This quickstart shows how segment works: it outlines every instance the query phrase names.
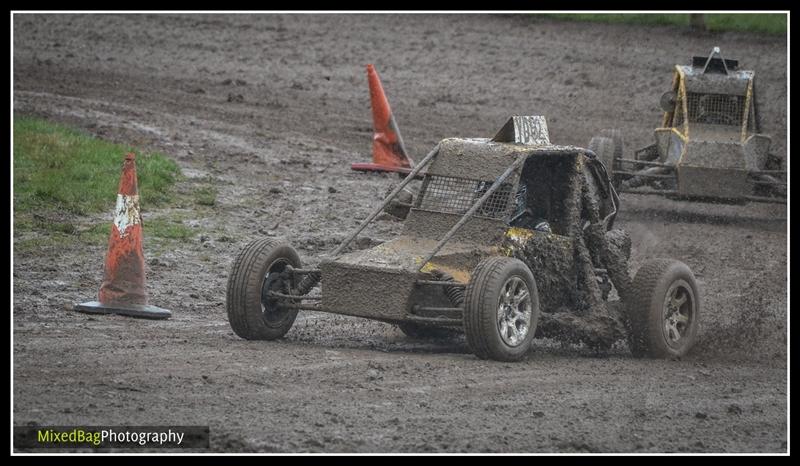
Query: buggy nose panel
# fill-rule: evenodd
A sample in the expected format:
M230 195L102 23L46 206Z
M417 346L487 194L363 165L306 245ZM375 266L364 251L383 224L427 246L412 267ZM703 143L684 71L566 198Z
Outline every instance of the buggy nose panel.
M682 196L730 199L737 199L751 194L752 187L748 182L748 171L739 169L723 169L681 165L678 169L677 175L678 179L678 194Z
M401 269L381 268L330 261L319 264L322 275L322 307L329 312L381 320L402 320L406 315L411 295L417 279L416 273Z
M702 140L688 142L677 171L678 187L678 195L687 196L734 199L751 194L751 187L747 181L746 159L742 144L737 143Z

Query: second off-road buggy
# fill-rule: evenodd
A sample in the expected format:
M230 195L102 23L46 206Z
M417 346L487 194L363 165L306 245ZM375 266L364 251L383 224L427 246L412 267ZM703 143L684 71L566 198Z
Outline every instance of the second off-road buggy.
M469 349L481 358L509 361L521 359L530 348L534 335L584 343L601 350L626 337L634 355L679 358L693 345L697 334L700 297L694 276L683 262L665 259L652 260L641 266L633 279L629 276L630 236L612 226L620 203L602 164L591 151L577 147L550 145L544 117L513 117L493 139L443 139L333 252L322 258L318 268L304 268L296 251L287 243L262 238L247 245L235 259L228 282L227 311L232 329L242 338L271 340L282 337L292 326L298 311L321 311L368 318L395 324L412 337L434 335L445 329L464 330ZM413 180L422 179L419 194L412 200L401 236L366 250L348 250L348 246Z
M693 57L692 65L675 65L671 89L662 96L660 104L664 113L662 127L655 129L655 143L634 152L633 157L625 154L620 130L605 130L590 141L589 147L604 161L617 191L729 203L756 202L786 203L786 172L781 159L770 151L771 138L761 132L760 116L756 104L755 75L753 71L738 69L738 61L723 58L716 46L708 57Z

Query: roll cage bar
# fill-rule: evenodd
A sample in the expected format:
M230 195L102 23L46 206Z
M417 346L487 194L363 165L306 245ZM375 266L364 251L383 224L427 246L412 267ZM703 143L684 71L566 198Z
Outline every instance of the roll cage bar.
M516 158L483 194L461 217L439 241L433 249L422 262L418 270L422 270L425 266L475 213L491 195L497 191L506 179L519 170L528 159L530 155ZM342 254L345 249L383 210L428 164L436 158L439 152L439 143L406 175L400 184L385 198L383 202L370 213L352 233L329 254L329 258L334 258ZM608 176L605 166L593 151L583 148L580 152L593 162L589 165L601 188L611 199L614 210L600 221L610 229L618 211L619 203L619 197ZM542 151L546 155L549 151ZM584 229L590 225L586 224Z

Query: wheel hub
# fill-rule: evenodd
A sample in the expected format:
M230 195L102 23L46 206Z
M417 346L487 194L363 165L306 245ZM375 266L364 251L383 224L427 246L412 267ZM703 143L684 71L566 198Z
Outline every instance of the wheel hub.
M262 283L261 294L261 303L262 315L265 321L269 324L283 321L288 314L288 310L281 306L282 301L278 298L272 297L268 294L271 292L285 292L284 286L285 284L284 270L288 264L283 261L279 261L270 266L266 275Z
M520 345L527 337L530 327L532 311L530 292L524 280L516 276L508 279L503 286L498 305L497 316L497 325L499 333L503 342L512 347Z
M686 337L692 323L694 316L694 301L692 292L690 286L685 281L681 280L672 284L666 294L664 305L664 324L663 328L664 334L667 340L671 345L680 344L682 340Z

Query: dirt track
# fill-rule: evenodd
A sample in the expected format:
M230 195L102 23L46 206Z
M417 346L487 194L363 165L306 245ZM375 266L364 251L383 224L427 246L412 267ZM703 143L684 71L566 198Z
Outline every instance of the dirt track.
M523 17L458 15L454 16L14 16L14 110L76 125L104 138L164 151L177 159L188 178L182 188L210 176L220 192L214 211L147 212L147 193L142 193L145 227L149 215L178 215L199 233L188 243L151 251L145 238L150 302L174 310L171 321L155 322L75 314L64 307L94 297L101 279L104 244L82 249L14 253L14 424L210 424L212 448L223 451L672 451L785 452L787 448L786 279L787 247L786 207L774 205L715 206L624 196L619 225L633 234L634 267L649 257L674 257L687 263L697 274L704 298L699 347L684 361L636 360L622 347L599 359L584 349L537 340L528 359L516 365L481 361L469 354L463 339L434 343L409 340L393 326L351 318L309 313L301 316L283 342L247 342L233 335L225 315L225 284L233 255L249 240L266 235L290 239L308 263L330 249L370 211L396 178L353 173L348 164L369 159L371 122L364 64L376 64L409 150L419 158L444 136L492 136L511 114L546 114L553 142L583 145L602 127L622 127L630 149L648 144L659 121L658 98L669 85L671 66L718 45L726 55L757 71L763 124L781 156L786 157L786 39L733 33L697 36L680 29L541 22ZM375 243L389 238L401 225L386 219L364 234Z

